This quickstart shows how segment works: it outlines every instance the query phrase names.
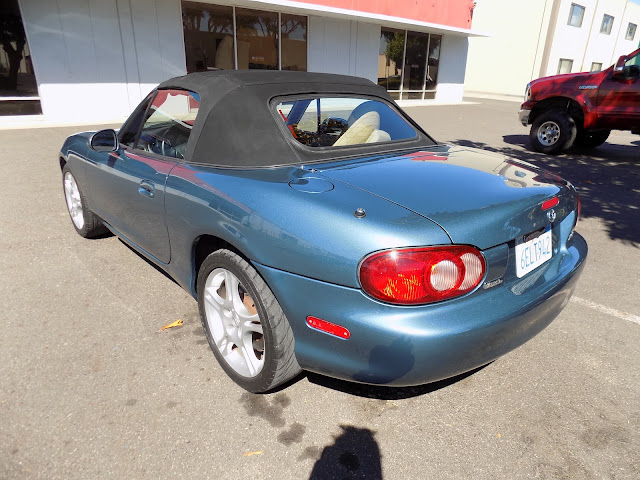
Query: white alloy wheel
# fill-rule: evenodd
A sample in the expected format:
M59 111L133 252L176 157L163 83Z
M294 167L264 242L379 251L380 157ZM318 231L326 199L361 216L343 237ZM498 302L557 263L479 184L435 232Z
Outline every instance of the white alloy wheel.
M64 190L66 203L72 220L75 226L78 230L82 230L85 223L82 202L79 189L75 179L71 172L67 171L64 175Z
M265 355L265 345L263 335L263 326L253 300L236 276L226 268L216 268L207 276L204 288L204 312L213 342L224 360L236 373L244 377L252 378L258 376L264 367Z

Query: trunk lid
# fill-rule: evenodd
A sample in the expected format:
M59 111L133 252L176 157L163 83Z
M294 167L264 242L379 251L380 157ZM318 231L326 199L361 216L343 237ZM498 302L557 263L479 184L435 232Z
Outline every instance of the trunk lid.
M575 205L575 191L570 184L556 175L523 162L480 150L446 145L437 145L425 150L391 156L380 156L361 158L347 163L343 161L314 167L316 171L331 179L375 194L425 217L440 225L455 244L468 244L484 249L501 244L545 227L551 223L547 212L542 210L541 203L558 195L560 203L553 207L556 216L553 222L559 222L573 210Z

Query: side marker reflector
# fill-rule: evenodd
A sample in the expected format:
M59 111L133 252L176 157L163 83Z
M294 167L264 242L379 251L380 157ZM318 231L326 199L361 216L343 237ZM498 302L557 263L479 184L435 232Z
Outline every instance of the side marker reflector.
M550 199L543 202L542 205L542 211L547 210L559 204L559 200L558 197L555 197Z
M350 338L350 332L346 328L312 316L307 316L307 323L310 327L338 337L344 339Z

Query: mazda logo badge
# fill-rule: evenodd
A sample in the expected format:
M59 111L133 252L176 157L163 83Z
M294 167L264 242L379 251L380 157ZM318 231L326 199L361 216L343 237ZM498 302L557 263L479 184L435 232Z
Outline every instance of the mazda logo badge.
M556 215L555 210L551 209L547 212L547 216L550 223L553 223L556 219Z

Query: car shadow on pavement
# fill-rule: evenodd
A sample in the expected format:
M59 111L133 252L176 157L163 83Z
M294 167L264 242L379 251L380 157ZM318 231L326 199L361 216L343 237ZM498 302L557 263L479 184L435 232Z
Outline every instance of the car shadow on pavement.
M382 480L382 473L380 449L374 437L375 433L371 430L366 428L359 428L348 425L340 425L342 432L334 439L334 443L325 447L313 467L309 480L334 479L352 479L359 478L371 480Z
M317 385L351 395L366 398L382 400L399 400L411 398L428 394L442 389L459 382L485 368L488 364L465 373L446 379L422 385L403 387L393 387L356 383L325 376L320 374L309 372L305 372L308 381Z
M565 154L556 156L542 154L528 150L528 135L508 135L503 137L506 145L498 147L462 139L451 143L462 146L476 148L501 154L513 158L526 161L557 174L571 182L577 189L582 201L582 218L597 218L603 223L610 238L614 240L619 240L636 247L640 248L640 191L637 187L640 183L640 152L637 145L620 145L607 143L595 149L586 150L572 149Z

